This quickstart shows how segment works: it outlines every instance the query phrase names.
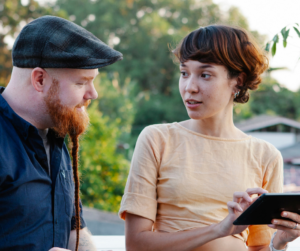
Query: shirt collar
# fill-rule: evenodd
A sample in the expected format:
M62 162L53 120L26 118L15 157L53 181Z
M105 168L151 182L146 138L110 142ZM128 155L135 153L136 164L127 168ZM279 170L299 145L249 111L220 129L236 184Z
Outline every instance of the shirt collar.
M12 124L16 129L19 134L23 136L25 140L27 139L29 132L30 128L37 130L34 126L27 121L22 118L13 111L13 110L9 105L6 100L2 97L2 93L5 89L4 87L0 87L0 113L1 113L6 117L9 119Z

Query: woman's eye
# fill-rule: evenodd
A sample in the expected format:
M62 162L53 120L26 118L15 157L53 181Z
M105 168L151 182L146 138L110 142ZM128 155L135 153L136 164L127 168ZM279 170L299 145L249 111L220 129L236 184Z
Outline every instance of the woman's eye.
M76 83L76 85L80 86L84 85L84 83Z
M185 77L188 75L187 73L182 71L181 74L184 78Z
M206 74L201 74L201 78L202 77L206 79L210 77L212 75Z

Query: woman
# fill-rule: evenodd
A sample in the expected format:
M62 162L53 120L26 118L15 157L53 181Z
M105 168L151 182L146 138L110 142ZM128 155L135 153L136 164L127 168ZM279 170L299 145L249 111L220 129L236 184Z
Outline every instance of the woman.
M180 93L187 110L190 120L169 124L153 125L144 129L138 139L120 210L120 217L126 220L126 250L168 251L185 250L210 251L214 250L235 251L250 250L267 250L274 230L266 226L235 226L231 223L252 203L251 195L268 192L282 192L283 176L283 167L281 153L270 144L247 135L233 125L233 102L246 103L249 98L248 90L256 90L261 81L260 75L268 68L268 60L243 29L219 25L213 25L193 31L187 36L173 52L180 62L181 76L179 82ZM296 237L299 231L290 229L284 232L278 232L272 242L276 247L285 248L287 242Z

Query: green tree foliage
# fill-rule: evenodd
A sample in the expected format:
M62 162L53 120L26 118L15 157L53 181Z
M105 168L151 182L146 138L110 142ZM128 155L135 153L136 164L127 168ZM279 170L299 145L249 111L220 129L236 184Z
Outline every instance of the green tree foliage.
M14 39L22 27L33 19L46 14L62 16L86 28L106 43L123 53L125 59L101 70L95 81L95 85L100 97L99 101L94 101L89 109L91 124L87 132L81 140L80 153L80 161L82 202L86 205L109 211L117 211L123 193L129 167L129 161L136 138L139 133L146 125L158 123L184 120L188 118L186 111L178 91L179 70L172 56L171 49L175 47L184 36L198 27L216 23L237 25L249 29L247 21L237 8L231 8L225 13L211 0L126 0L122 1L106 0L92 0L88 1L76 0L57 0L54 5L40 6L33 0L12 0L8 1L0 0L0 84L5 85L8 81L11 70L11 52L7 44L8 38ZM251 93L250 103L235 106L235 120L239 120L263 113L274 113L292 118L300 118L300 109L294 109L300 106L300 92L294 93L281 86L267 76L257 91ZM262 46L264 37L253 31L253 35ZM286 28L279 37L289 35ZM128 149L128 142L132 147ZM274 45L270 44L269 49Z
M261 83L258 90L251 92L250 101L246 104L238 104L234 109L234 117L235 121L238 121L249 118L253 116L262 114L277 115L293 119L298 120L300 119L300 103L299 99L300 91L294 92L282 86L275 80L268 76L263 79L262 85Z
M120 137L120 132L119 127L120 123L117 118L114 121L101 113L98 109L98 101L94 101L88 111L90 118L90 125L87 132L80 141L80 162L81 184L81 197L83 204L103 210L117 212L119 207L124 190L125 182L128 174L129 166L129 161L125 159L122 154L117 153L118 138Z
M268 53L269 52L271 48L271 52L272 56L275 56L277 48L277 44L279 44L280 40L280 36L282 39L283 47L285 48L287 45L287 40L290 34L291 29L300 39L300 30L299 25L300 24L296 23L295 24L291 26L287 26L281 29L281 31L274 35L273 39L270 41L268 41L265 47L265 49Z
M130 132L135 113L134 104L129 96L131 91L136 86L128 79L123 86L119 86L119 78L116 72L111 75L101 71L94 81L95 87L99 95L99 100L93 101L88 111L90 119L90 125L87 132L80 141L80 158L81 188L81 196L83 204L103 210L117 212L121 201L129 168L129 160L131 153L128 145Z
M210 0L134 0L119 1L117 5L114 0L96 0L84 2L80 0L57 0L56 5L67 12L70 19L86 28L109 45L120 51L124 54L124 60L115 64L104 70L110 72L119 72L119 86L123 86L128 78L138 86L132 91L132 99L135 99L137 108L132 128L132 133L135 137L146 125L164 122L171 122L187 118L186 110L180 97L178 89L179 69L173 61L171 50L187 34L198 27L216 23L238 25L248 29L248 24L237 8L232 8L224 14L218 6ZM257 33L252 34L257 37Z
M129 79L130 78L126 79L124 84L120 86L119 74L116 72L111 73L111 74L101 70L99 76L95 79L94 84L99 95L98 108L112 123L117 123L120 133L118 140L119 147L118 148L118 152L122 153L129 159L131 158L132 150L133 149L129 149L129 143L133 144L134 143L130 136L131 128L134 118L136 110L136 99L131 98L131 93L133 93L135 88L136 88L136 84Z
M34 19L43 15L52 14L64 17L65 13L62 11L55 11L51 8L42 7L36 2L32 0L25 1L17 0L0 0L0 85L6 86L9 81L10 76L12 67L11 51L7 42L12 42L16 38L22 27Z

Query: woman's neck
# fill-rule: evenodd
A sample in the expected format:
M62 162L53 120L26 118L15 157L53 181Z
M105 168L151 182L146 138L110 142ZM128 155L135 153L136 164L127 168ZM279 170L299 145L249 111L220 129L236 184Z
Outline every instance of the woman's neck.
M220 113L210 117L196 120L197 119L192 119L185 121L181 122L181 125L193 131L204 135L222 138L234 139L238 139L247 137L247 135L235 127L234 123L233 122L233 113L231 109L230 111L226 113L227 112Z

